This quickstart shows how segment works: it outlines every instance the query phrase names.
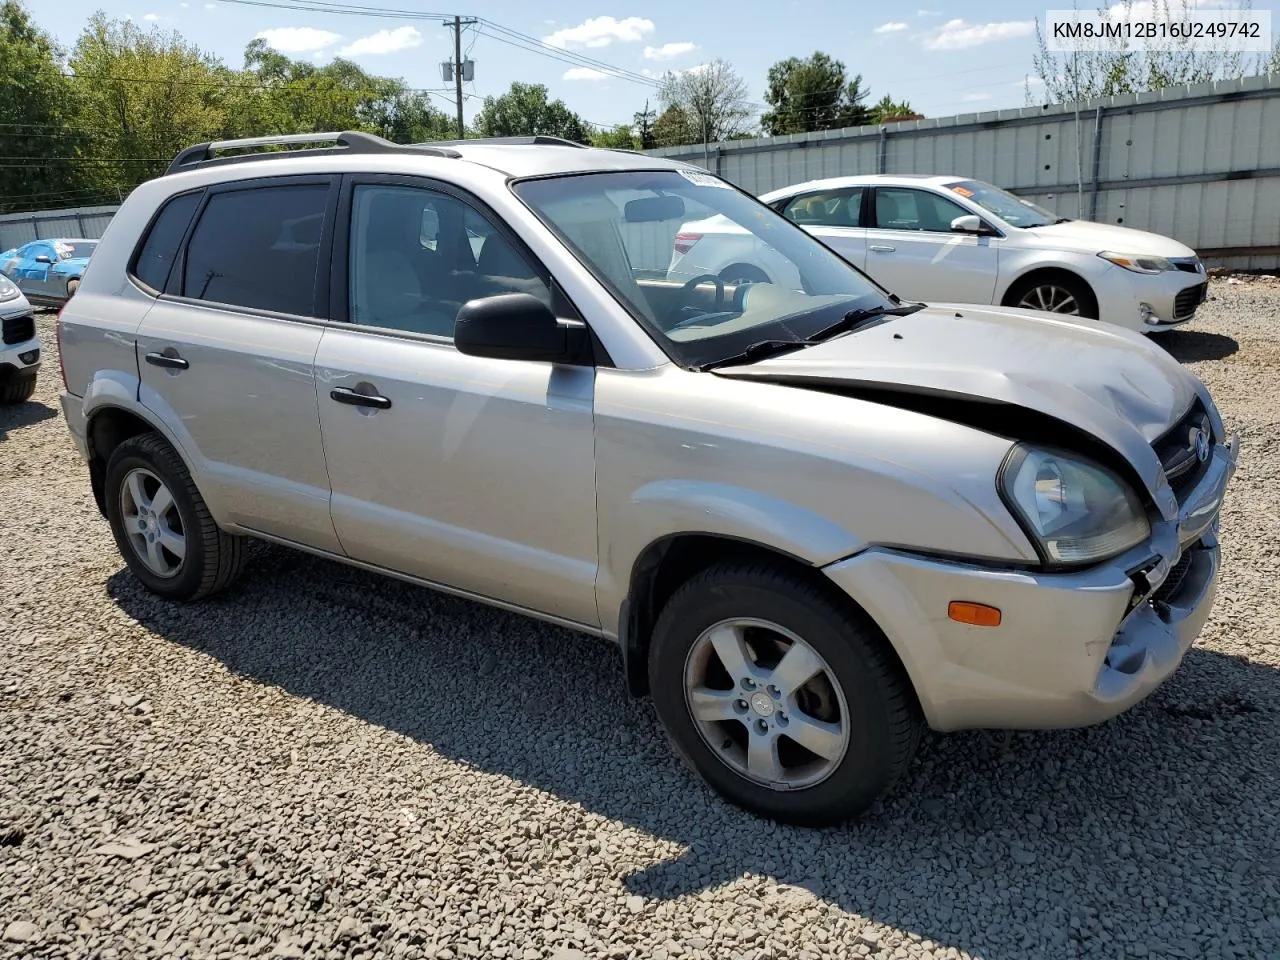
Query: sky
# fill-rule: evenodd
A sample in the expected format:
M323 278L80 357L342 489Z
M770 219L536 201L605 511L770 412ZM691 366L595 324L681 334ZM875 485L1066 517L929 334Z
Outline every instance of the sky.
M628 122L647 100L656 107L657 78L666 70L691 69L718 57L730 61L749 86L750 99L763 107L766 72L777 60L821 50L844 63L850 75L860 73L873 101L887 93L932 118L1026 105L1027 80L1034 82L1035 20L1049 9L1070 8L1069 0L1048 3L1009 0L855 3L848 0L782 0L693 5L685 0L562 0L554 6L509 0L470 2L462 9L438 8L439 0L350 0L352 5L389 11L381 15L335 15L317 0L61 0L27 6L36 21L69 49L94 10L179 32L232 67L242 66L244 46L257 35L288 56L322 63L336 56L349 58L371 73L402 77L411 87L432 90L438 107L453 115L453 89L441 80L440 63L453 57L453 35L438 18L455 14L486 21L464 29L464 59L474 60L475 80L465 85L465 112L469 122L485 96L502 94L514 80L541 83L588 122L605 127ZM623 78L586 63L583 57L627 73ZM541 47L504 30L543 42ZM1272 9L1265 0L1253 9Z

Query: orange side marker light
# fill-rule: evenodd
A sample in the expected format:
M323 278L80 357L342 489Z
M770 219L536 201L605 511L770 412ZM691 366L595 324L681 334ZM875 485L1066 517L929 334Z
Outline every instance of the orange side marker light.
M999 626L1002 618L1001 611L997 608L984 604L966 601L950 601L948 608L948 615L951 620L976 626L991 627Z

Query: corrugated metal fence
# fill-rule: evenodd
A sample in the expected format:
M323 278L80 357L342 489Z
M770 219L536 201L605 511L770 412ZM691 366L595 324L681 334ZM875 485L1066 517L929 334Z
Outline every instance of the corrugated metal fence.
M0 215L0 252L38 239L74 238L93 239L100 238L118 207L114 206L96 206L60 210Z
M705 154L702 145L658 149L651 153L700 164L755 194L791 184L825 177L874 173L953 174L992 182L1067 216L1124 225L1172 236L1198 250L1208 260L1241 269L1274 269L1280 262L1280 75L1184 87L1080 103L996 111L886 125L713 144Z

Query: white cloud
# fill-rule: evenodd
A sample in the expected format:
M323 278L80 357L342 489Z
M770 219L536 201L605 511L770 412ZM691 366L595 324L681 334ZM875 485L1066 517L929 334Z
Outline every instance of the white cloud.
M639 42L654 31L654 24L651 20L635 17L618 20L610 16L601 16L588 19L576 26L561 29L543 38L543 42L559 48L580 47L597 48L606 47L615 42Z
M646 46L643 51L643 57L647 60L668 60L697 50L698 46L691 42L671 42L658 47Z
M568 69L563 75L562 79L570 81L596 81L609 79L610 75L606 73L590 68L582 67L576 67Z
M924 47L929 50L959 50L992 42L1027 36L1034 32L1035 24L1034 20L992 22L984 24L970 24L958 18L948 22L924 40Z
M217 8L217 3L204 3L204 9L209 10L213 10Z
M284 27L265 30L255 35L255 39L262 38L272 48L282 53L298 53L315 51L329 46L341 39L340 35L332 32L310 27Z
M189 3L184 1L179 4L181 8L185 9L189 7Z
M962 97L962 102L979 102L991 99L992 94L985 92L979 92L977 93L971 93L967 94Z
M898 21L891 21L882 24L874 28L873 32L877 34L885 34L907 30L908 26L906 23Z
M940 15L941 11L925 9L921 8L916 11L916 17L931 17Z
M338 52L341 56L352 57L366 55L380 55L418 47L422 44L423 38L420 32L411 25L388 30L382 30L368 36L359 38Z
M143 16L143 21L152 21L152 22L161 20L163 18L161 16L155 13L148 13Z

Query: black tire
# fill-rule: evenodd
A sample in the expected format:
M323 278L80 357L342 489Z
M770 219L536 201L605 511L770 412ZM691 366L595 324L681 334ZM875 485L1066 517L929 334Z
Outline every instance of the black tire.
M1021 301L1039 288L1057 288L1069 294L1078 306L1078 313L1061 312L1064 316L1075 315L1089 319L1098 319L1099 310L1096 298L1088 284L1080 278L1065 272L1057 272L1032 275L1019 281L1010 289L1005 298L1005 305L1027 309L1042 309L1038 306L1021 304ZM1054 309L1047 312L1060 312Z
M37 382L37 376L15 378L0 386L0 405L12 405L24 402L30 399L34 394Z
M678 755L720 795L742 808L777 821L809 826L827 826L861 814L902 776L916 751L922 728L919 709L910 686L879 628L850 604L800 574L766 565L720 564L703 571L677 590L662 610L654 630L649 659L650 689L655 708ZM848 716L849 741L847 750L827 778L807 787L782 791L751 781L713 752L693 719L685 699L685 667L698 637L711 626L731 618L765 619L798 635L825 660L841 690Z
M151 592L170 600L189 601L207 598L227 588L241 574L246 558L244 538L224 533L216 524L181 458L162 437L153 432L130 437L118 445L109 458L105 473L104 496L107 516L120 553L132 572ZM181 521L186 550L177 573L168 577L157 576L147 567L124 531L122 516L121 488L130 471L140 467L148 470L161 480L169 490Z
M66 286L67 298L68 300L76 294L81 281L77 278L68 281Z

